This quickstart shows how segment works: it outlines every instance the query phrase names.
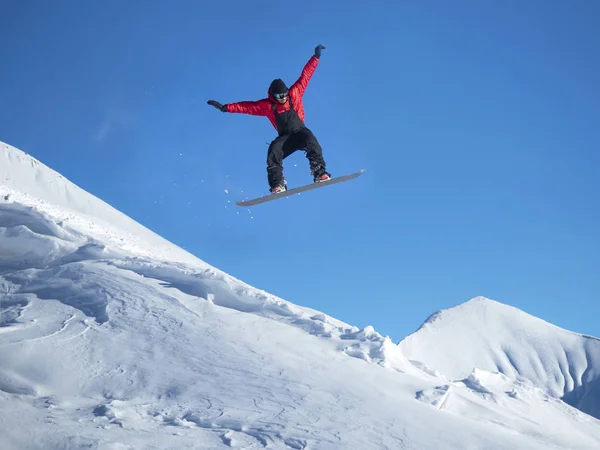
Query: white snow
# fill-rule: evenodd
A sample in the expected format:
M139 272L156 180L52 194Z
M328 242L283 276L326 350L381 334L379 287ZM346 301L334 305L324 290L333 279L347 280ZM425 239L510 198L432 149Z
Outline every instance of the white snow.
M587 386L596 379L596 344L580 345L581 339L597 342L542 323L518 311L511 317L501 308L472 308L473 301L451 311L453 326L444 326L446 312L398 345L369 326L361 330L312 309L299 306L247 285L164 240L21 151L0 142L0 449L262 449L600 449L600 421L559 400L569 386ZM513 324L524 319L531 340L514 336L519 327L494 329L491 324L505 320ZM514 371L501 370L499 348L511 350ZM562 347L568 356L556 366L553 361Z
M425 365L434 367L450 379L467 378L474 368L505 374L512 379L527 379L553 397L562 398L568 403L600 419L600 340L564 330L513 307L488 299L479 297L453 308L433 314L418 331L407 337L398 346L409 359L417 359ZM457 353L452 349L461 349Z

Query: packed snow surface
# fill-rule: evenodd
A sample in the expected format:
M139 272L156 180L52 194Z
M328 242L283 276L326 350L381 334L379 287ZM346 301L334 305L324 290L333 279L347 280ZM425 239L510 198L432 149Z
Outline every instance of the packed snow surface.
M0 449L228 449L600 449L600 421L559 399L573 393L581 397L569 403L579 406L597 375L597 341L537 322L526 339L514 319L526 317L528 328L535 319L515 309L507 318L502 305L479 309L471 305L493 303L478 298L450 311L459 328L438 327L445 335L436 342L433 320L398 345L369 327L361 329L251 287L164 240L18 149L0 142ZM515 326L496 330L476 322L499 320ZM503 364L499 348L513 358ZM567 355L556 364L560 347Z
M491 300L479 297L453 308L433 314L419 330L406 338L399 345L404 355L410 359L417 359L425 365L434 367L448 378L459 379L467 377L475 368L504 374L512 379L527 379L554 397L561 398L566 402L595 417L600 419L600 339L578 334L562 329L513 307ZM447 351L449 344L460 352Z

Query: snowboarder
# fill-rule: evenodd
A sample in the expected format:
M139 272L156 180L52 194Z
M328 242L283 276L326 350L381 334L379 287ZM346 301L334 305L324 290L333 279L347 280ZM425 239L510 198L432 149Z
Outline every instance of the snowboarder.
M320 60L321 52L325 47L319 44L315 49L314 54L305 65L299 78L289 89L281 79L274 79L270 85L267 98L256 101L245 101L227 104L223 104L211 99L207 103L223 112L248 114L267 117L278 132L278 136L269 144L267 159L267 171L270 190L273 194L286 191L287 187L283 172L282 161L297 150L305 150L314 182L321 182L332 178L326 170L326 166L322 153L322 149L316 137L304 124L304 109L302 98L309 82Z

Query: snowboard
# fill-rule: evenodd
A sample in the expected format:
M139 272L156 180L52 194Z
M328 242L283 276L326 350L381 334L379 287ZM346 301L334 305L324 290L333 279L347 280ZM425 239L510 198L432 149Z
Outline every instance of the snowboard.
M329 180L321 182L313 183L287 190L283 192L275 194L271 194L249 200L235 202L237 206L251 206L267 202L292 195L311 190L350 180L356 178L364 173L366 169L362 169L357 172L329 179Z

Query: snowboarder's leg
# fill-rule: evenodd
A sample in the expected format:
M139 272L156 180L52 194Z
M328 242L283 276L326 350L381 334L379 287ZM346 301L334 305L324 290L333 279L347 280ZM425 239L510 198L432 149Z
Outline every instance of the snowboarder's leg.
M274 188L285 186L285 181L283 171L282 160L295 151L290 145L288 134L284 134L273 140L269 146L267 158L267 166L268 182L272 192Z
M317 181L322 175L327 175L329 179L329 175L326 171L326 165L322 153L322 149L317 139L309 128L305 128L297 132L300 138L300 135L304 143L304 147L306 150L306 156L309 161L309 166L314 180Z

